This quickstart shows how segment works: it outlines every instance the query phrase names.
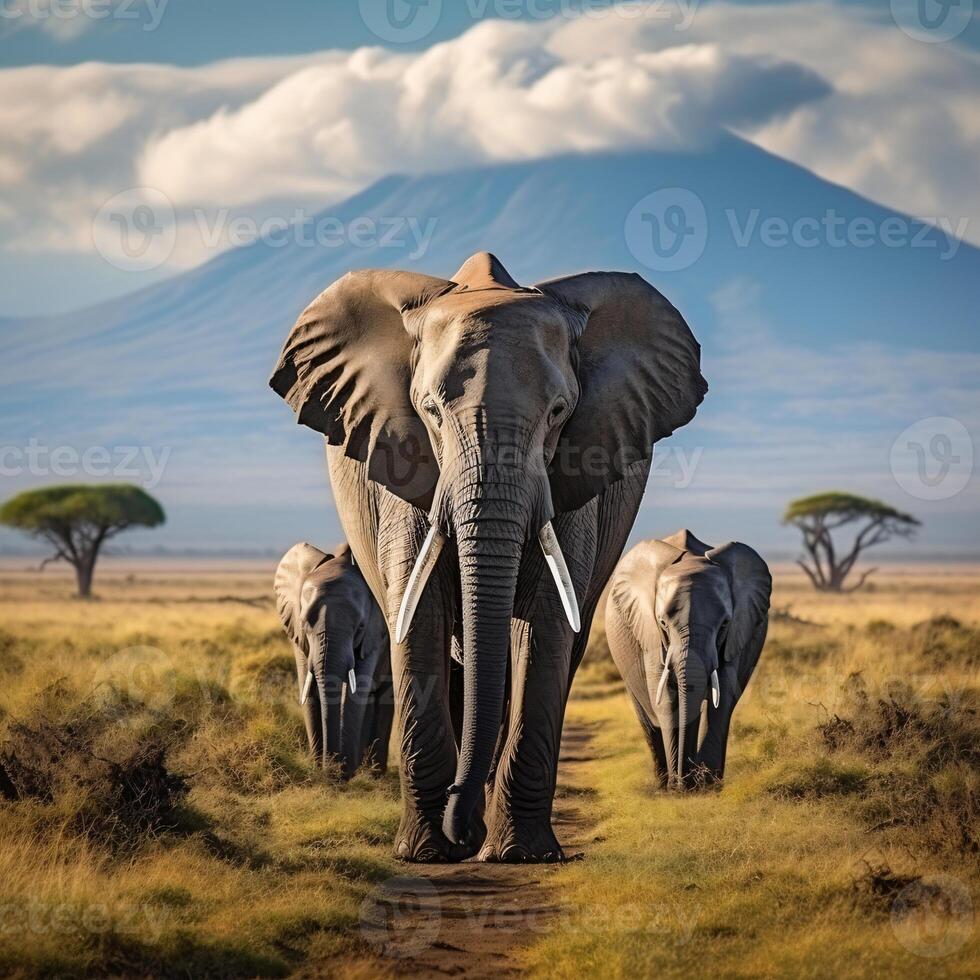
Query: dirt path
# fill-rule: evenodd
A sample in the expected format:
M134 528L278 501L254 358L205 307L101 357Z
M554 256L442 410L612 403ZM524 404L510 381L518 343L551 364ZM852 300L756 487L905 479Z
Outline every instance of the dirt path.
M455 865L435 866L386 882L362 916L362 933L381 955L384 969L395 975L425 978L452 976L482 978L521 975L519 953L555 925L560 910L551 887L558 866L487 864L473 861ZM562 740L554 818L557 835L568 855L587 854L594 834L575 802L583 792L575 788L575 768L590 760L591 732L582 725L566 724Z

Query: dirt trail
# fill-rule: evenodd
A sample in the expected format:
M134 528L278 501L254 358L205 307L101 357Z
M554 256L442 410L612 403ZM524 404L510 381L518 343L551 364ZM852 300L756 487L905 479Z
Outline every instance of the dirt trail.
M434 866L423 869L406 868L405 876L385 883L362 916L362 933L381 955L384 970L395 975L425 978L452 976L482 978L521 975L519 953L555 925L560 909L552 886L557 865L509 865L472 862ZM593 839L592 829L575 803L583 791L575 789L575 768L590 760L591 733L588 727L566 723L562 739L554 817L556 832L568 856L587 853Z

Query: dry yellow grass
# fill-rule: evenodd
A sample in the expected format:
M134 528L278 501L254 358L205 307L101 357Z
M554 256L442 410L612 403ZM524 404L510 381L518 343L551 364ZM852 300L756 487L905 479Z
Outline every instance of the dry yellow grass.
M646 749L604 646L600 619L569 710L576 721L594 726L597 759L578 768L579 795L601 837L585 862L569 864L556 876L564 912L528 951L528 970L543 976L679 976L701 971L720 976L963 976L980 974L977 926L965 918L963 896L980 903L977 851L980 572L953 568L883 571L873 591L840 597L818 596L790 569L777 570L771 640L735 721L727 783L720 793L678 797L655 790ZM39 798L0 804L0 974L20 976L142 975L249 976L323 971L372 976L386 971L358 929L360 904L378 881L406 870L390 857L399 808L396 778L361 775L347 788L326 781L306 759L290 654L268 597L271 566L190 568L105 563L91 604L70 600L71 580L62 574L30 574L8 564L0 570L0 742L18 747L18 726L73 725L77 742L115 763L129 762L134 748L163 744L166 769L183 776L188 793L133 822L106 823L104 809L115 804L102 769L75 753L66 755L73 777ZM906 712L892 725L881 704ZM917 625L945 615L963 624ZM853 725L826 729L837 715Z

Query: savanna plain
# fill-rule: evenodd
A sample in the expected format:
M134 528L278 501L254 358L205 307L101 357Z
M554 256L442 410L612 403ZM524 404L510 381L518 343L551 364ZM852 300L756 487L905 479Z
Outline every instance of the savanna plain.
M364 926L379 893L393 877L428 873L396 862L390 849L399 814L397 754L387 774L360 773L347 785L325 776L307 758L292 652L279 626L271 596L272 565L106 561L97 572L95 601L73 600L71 579L52 567L39 574L22 558L0 567L0 974L7 976L371 977L411 973L413 965ZM790 567L777 567L768 644L734 721L724 787L681 796L657 790L645 744L607 650L600 614L568 707L568 725L588 736L573 769L562 771L558 798L588 831L584 860L508 871L528 878L527 901L548 914L512 931L506 966L534 976L782 977L980 976L980 569L972 566L884 567L863 591L847 595L819 595ZM458 915L429 923L416 942L453 948Z

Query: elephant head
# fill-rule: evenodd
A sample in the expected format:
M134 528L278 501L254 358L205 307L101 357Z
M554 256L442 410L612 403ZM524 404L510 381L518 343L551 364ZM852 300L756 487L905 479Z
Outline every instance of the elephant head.
M730 715L755 665L764 643L772 580L766 563L752 548L734 541L712 549L685 529L668 538L651 542L644 555L643 592L649 615L642 617L647 624L642 643L650 702L663 736L669 783L678 786L692 785L700 774L710 779L722 775Z
M363 711L351 698L356 692L355 672L357 647L364 627L355 604L345 601L343 576L351 570L350 547L343 545L336 555L326 553L304 542L293 546L282 559L277 569L274 584L280 618L296 652L298 692L303 709L311 753L324 765L339 762L343 778L350 778L360 763Z
M406 639L415 605L448 537L453 537L458 558L463 626L464 714L457 774L449 795L443 830L453 843L465 841L490 768L504 704L507 655L518 570L527 541L539 542L559 589L572 629L579 627L579 604L550 520L556 513L579 508L639 461L651 458L653 443L691 419L707 388L699 370L699 346L678 312L638 275L588 272L526 288L518 285L495 257L482 252L470 258L450 281L408 272L370 270L351 273L328 288L303 312L288 338L271 384L306 423L351 457L366 462L370 478L429 514L429 528L391 626L395 642Z

